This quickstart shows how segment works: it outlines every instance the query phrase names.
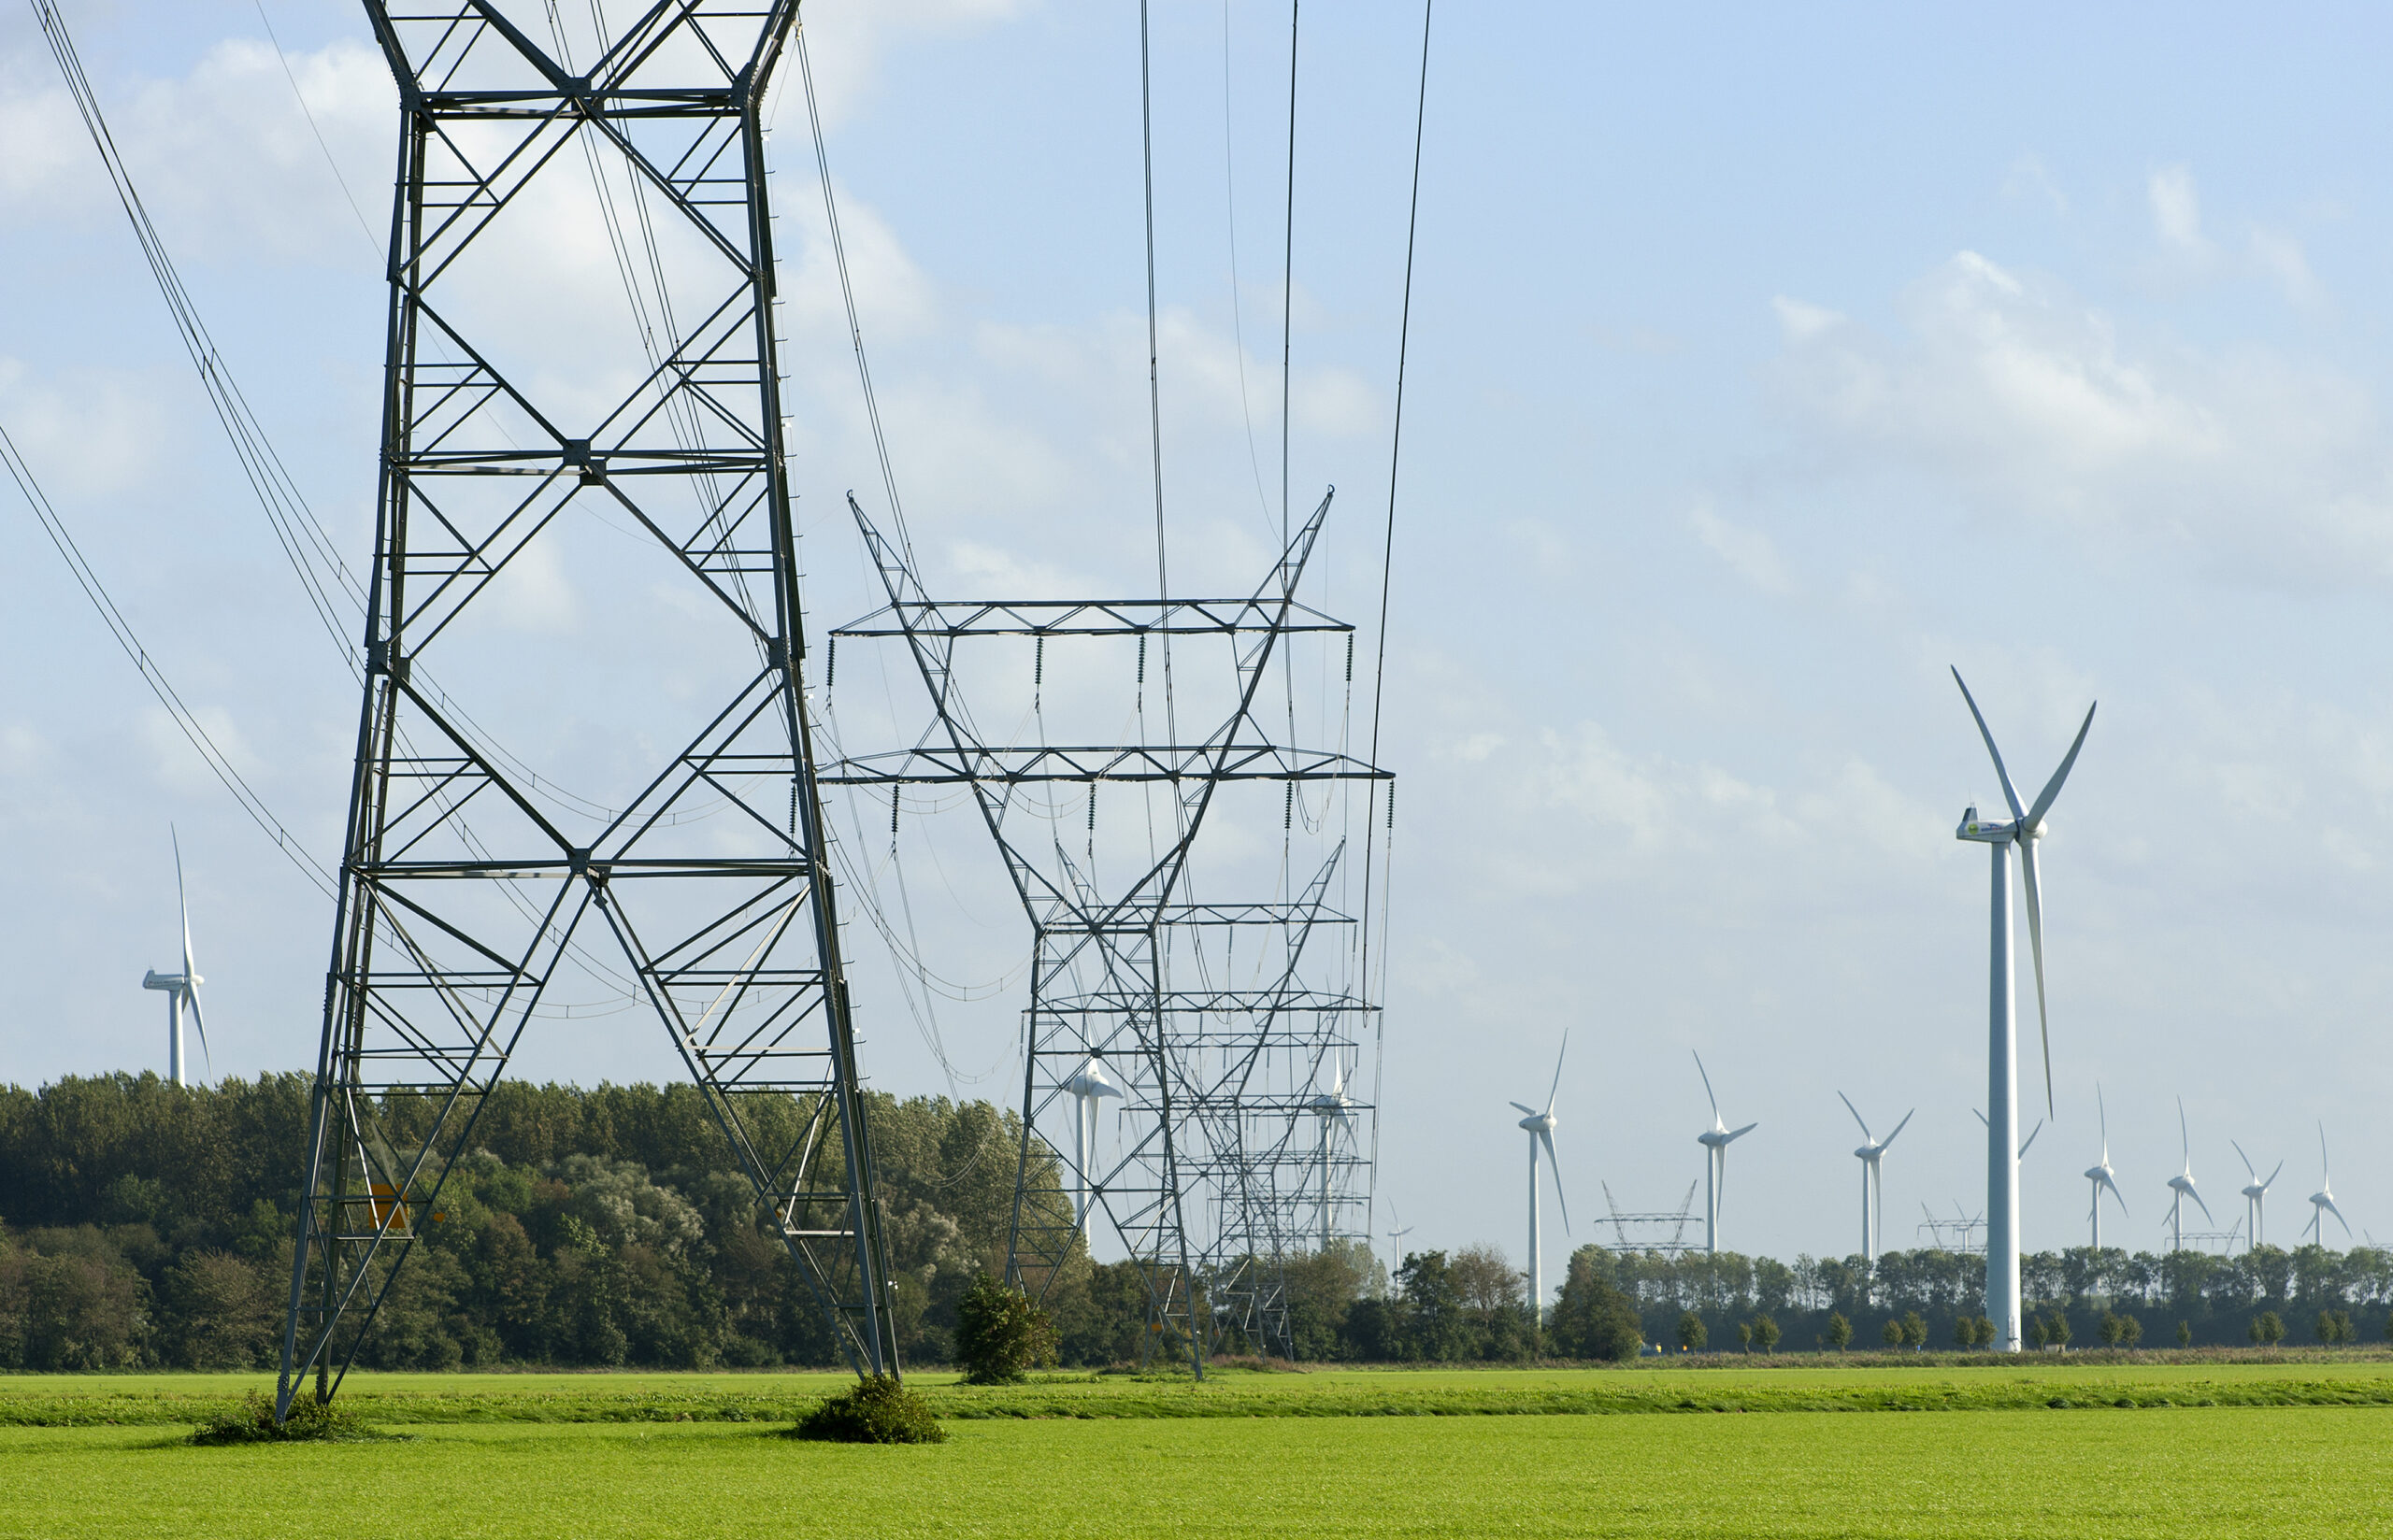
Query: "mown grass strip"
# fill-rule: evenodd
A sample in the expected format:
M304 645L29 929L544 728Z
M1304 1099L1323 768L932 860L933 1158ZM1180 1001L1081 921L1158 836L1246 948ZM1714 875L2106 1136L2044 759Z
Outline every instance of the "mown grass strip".
M2393 1406L2393 1379L2172 1377L2142 1382L2108 1376L2078 1383L2045 1376L1929 1382L1825 1384L1817 1377L1705 1388L1593 1373L1580 1385L1404 1387L1401 1383L1307 1385L1301 1376L1200 1385L1126 1382L995 1388L925 1385L922 1392L942 1420L1526 1417L1827 1412L1931 1412L2189 1406ZM609 1392L601 1382L570 1389L416 1391L381 1385L346 1391L341 1400L362 1420L374 1424L791 1422L843 1384L833 1376L732 1391L715 1386L681 1394L651 1388ZM165 1390L67 1395L0 1391L0 1426L40 1427L193 1424L222 1414L234 1403L221 1393L187 1394Z

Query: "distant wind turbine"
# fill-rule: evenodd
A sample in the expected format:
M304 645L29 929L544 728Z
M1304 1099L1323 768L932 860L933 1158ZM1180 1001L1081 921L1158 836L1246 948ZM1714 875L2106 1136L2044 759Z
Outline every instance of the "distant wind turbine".
M2256 1248L2264 1243L2263 1219L2266 1191L2281 1173L2285 1162L2281 1161L2266 1180L2259 1178L2255 1166L2238 1142L2230 1140L2230 1144L2246 1165L2252 1181L2241 1190L2247 1202L2247 1216L2250 1248Z
M2336 1205L2331 1191L2331 1179L2322 1122L2320 1135L2322 1164L2322 1189L2309 1197L2314 1208L2313 1219L2305 1231L2315 1228L2319 1244L2324 1244L2323 1217L2331 1211L2345 1230L2347 1238L2351 1236L2351 1228Z
M1108 1097L1122 1099L1124 1091L1106 1070L1101 1059L1093 1056L1060 1088L1075 1098L1076 1169L1077 1185L1075 1194L1076 1222L1084 1229L1094 1191L1091 1171L1094 1161L1094 1125L1101 1099Z
M2098 1082L2098 1105L2101 1133L2101 1159L2096 1166L2088 1168L2085 1174L2091 1186L2091 1206L2089 1212L2091 1230L2090 1246L2097 1250L2100 1248L2099 1198L2106 1188L2118 1203L2124 1216L2128 1213L2123 1195L2115 1181L2107 1148L2107 1115Z
M1720 1209L1725 1184L1725 1158L1727 1146L1758 1126L1756 1121L1730 1131L1724 1122L1700 1057L1698 1052L1695 1057L1713 1114L1713 1126L1698 1136L1707 1152L1706 1198L1706 1254L1716 1255Z
M1863 1256L1873 1262L1883 1244L1883 1190L1881 1165L1884 1154L1915 1114L1915 1108L1907 1114L1884 1141L1877 1139L1850 1100L1840 1090L1838 1093L1865 1134L1865 1144L1853 1152L1863 1163Z
M1982 821L1974 806L1966 809L1956 838L1989 845L1992 861L1989 1021L1986 1278L1985 1303L1998 1331L1993 1348L2005 1353L2021 1350L2023 1323L2020 1290L2020 1210L2017 1157L2016 1011L2013 997L2011 856L2014 847L2020 854L2038 999L2049 1115L2052 1111L2050 1044L2042 958L2042 901L2036 846L2045 832L2045 817L2074 763L2093 720L2093 706L2057 769L2030 807L2023 808L1982 713L1955 668L1954 675L1993 761L2013 821L2006 823Z
M2182 1101L2179 1096L2178 1101L2181 1121L2181 1147L2184 1158L2182 1173L2169 1179L2168 1185L2176 1194L2171 1206L2172 1250L2183 1250L2182 1205L2185 1198L2191 1197L2201 1209L2205 1219L2214 1222L2198 1191L2190 1170L2189 1141Z
M1552 1135L1557 1122L1553 1111L1569 1035L1567 1029L1557 1056L1555 1071L1546 1107L1542 1112L1517 1102L1510 1104L1526 1115L1516 1125L1529 1134L1529 1284L1537 1320L1542 1321L1544 1304L1540 1226L1540 1209L1539 1162L1540 1145L1547 1162L1554 1165L1557 1200L1569 1233L1568 1211Z
M1342 1091L1342 1062L1334 1068L1333 1085L1329 1092L1316 1094L1309 1103L1311 1112L1321 1119L1319 1157L1320 1202L1320 1248L1325 1252L1331 1244L1333 1215L1333 1132L1352 1125L1352 1102Z
M195 971L182 871L179 859L179 837L170 826L170 838L173 842L182 938L182 967L179 973L162 975L151 969L144 973L143 989L167 992L169 1000L169 1069L171 1081L179 1088L186 1084L182 1024L186 1008L198 1034L212 1074L212 1056L208 1054L197 988L204 980Z

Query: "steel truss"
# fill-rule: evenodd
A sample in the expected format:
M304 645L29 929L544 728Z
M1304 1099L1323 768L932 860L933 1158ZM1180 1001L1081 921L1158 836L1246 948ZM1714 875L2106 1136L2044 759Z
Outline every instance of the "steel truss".
M1294 599L1329 507L1326 496L1252 596L1229 600L936 601L859 506L853 510L891 602L885 609L832 634L836 638L904 637L926 687L936 720L910 749L843 759L823 779L857 787L967 784L1033 926L1021 1155L1008 1262L1010 1277L1042 1296L1083 1241L1087 1216L1099 1209L1150 1283L1150 1343L1167 1335L1200 1375L1207 1351L1234 1331L1256 1346L1287 1342L1285 1258L1311 1237L1360 1238L1354 1117L1368 1107L1343 1095L1359 1023L1375 1009L1360 996L1307 987L1298 969L1314 929L1354 923L1325 907L1336 853L1294 903L1192 903L1183 896L1191 850L1223 786L1242 781L1295 783L1391 778L1346 753L1277 742L1263 723L1257 695L1277 649L1292 634L1353 631ZM1050 640L1136 637L1144 686L1148 645L1228 644L1235 703L1211 732L1195 740L1120 745L991 745L975 726L956 676L960 644L990 637L1032 638L1042 661ZM1126 882L1100 888L1094 862L1077 862L1045 826L1021 828L1029 789L1060 783L1154 785L1169 804L1170 822ZM1266 977L1244 989L1211 981L1200 936L1215 929L1264 938L1276 949ZM1117 1098L1118 1152L1097 1159L1081 1132L1093 1106L1092 1074ZM1053 1162L1070 1174L1061 1190L1044 1190L1037 1178Z
M897 1372L866 1128L800 670L803 637L783 449L760 102L798 17L795 1L657 0L575 66L559 13L520 25L485 0L366 3L402 100L378 519L365 638L366 674L277 1403L281 1417L311 1370L320 1400L335 1393L502 1071L561 972L601 979L654 1012L699 1088L849 1362L860 1372ZM629 536L654 560L644 582L679 585L717 640L723 705L682 714L688 735L648 748L658 715L595 666L567 679L549 654L533 669L459 620L503 607L491 590L533 550L599 521ZM415 668L451 653L510 694L586 687L614 719L594 725L632 763L621 809L562 803L553 785L494 749ZM584 176L613 223L628 202L647 245L648 276L623 275L638 321L615 341L584 321L571 340L584 367L502 366L511 331L499 312L570 286L569 256L541 200Z

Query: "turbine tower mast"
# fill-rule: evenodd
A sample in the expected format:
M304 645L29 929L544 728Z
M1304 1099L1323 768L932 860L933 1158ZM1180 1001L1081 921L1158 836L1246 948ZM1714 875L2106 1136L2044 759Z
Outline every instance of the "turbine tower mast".
M620 33L518 0L366 0L401 105L377 526L360 669L364 692L275 1411L284 1417L311 1370L319 1401L333 1395L492 1088L550 995L606 991L646 1008L676 1048L853 1369L896 1373L878 1205L800 664L805 649L783 436L762 102L798 20L795 0L700 0L640 8ZM643 592L671 591L675 680L652 690L593 649L537 651L505 623L507 578L542 570L600 522L640 542ZM579 710L578 735L609 745L575 797L495 746L426 667L443 665L486 722L535 693ZM612 222L627 200L652 246L646 273L623 266L628 315L539 327L544 305L578 293L582 248L560 224Z
M1516 1125L1528 1134L1528 1273L1532 1305L1536 1320L1542 1324L1544 1301L1540 1225L1540 1159L1541 1147L1545 1160L1554 1165L1556 1194L1569 1233L1567 1198L1564 1194L1552 1134L1558 1122L1554 1110L1569 1034L1566 1030L1556 1059L1556 1066L1546 1106L1542 1111L1514 1101L1511 1105L1525 1114Z
M2047 813L2075 763L2094 717L2092 706L2070 749L2031 808L2023 808L1984 718L1956 667L1954 675L1992 760L2013 820L2000 823L1981 820L1974 806L1966 809L1956 838L1988 845L1991 859L1987 1149L1986 1311L1997 1326L1996 1350L2016 1353L2023 1346L2020 1286L2020 1210L2018 1188L2017 1027L2014 997L2011 859L2015 846L2023 870L2044 1059L2049 1114L2052 1108L2049 1035L2043 977L2041 890L2036 853Z

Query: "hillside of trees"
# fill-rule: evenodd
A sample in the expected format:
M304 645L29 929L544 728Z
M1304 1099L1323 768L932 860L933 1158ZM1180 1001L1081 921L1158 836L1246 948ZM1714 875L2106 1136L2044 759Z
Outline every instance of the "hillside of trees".
M828 1337L694 1087L509 1084L494 1091L360 1357L368 1367L822 1365L835 1362ZM149 1075L69 1078L37 1090L0 1089L0 1370L271 1367L287 1291L308 1081L294 1074L183 1091ZM1783 1349L1834 1346L1831 1319L1846 1322L1856 1346L1878 1347L1889 1320L1941 1348L1977 1312L1982 1261L1940 1251L1892 1252L1877 1262L1615 1253L1589 1245L1574 1253L1542 1335L1533 1326L1523 1275L1494 1247L1410 1254L1391 1277L1358 1246L1338 1246L1288 1262L1294 1355L1310 1362L1511 1362L1540 1355L1585 1360L1633 1356L1644 1343L1676 1348L1690 1319L1711 1349L1741 1346L1739 1331L1769 1317ZM2294 1341L2386 1337L2393 1306L2393 1253L2307 1248L2222 1257L2073 1250L2026 1259L2024 1290L2049 1334L2060 1319L2080 1347L2099 1341L2104 1318L2137 1319L2144 1346L2174 1346L2180 1321L2195 1344L2243 1344L2264 1316ZM1021 1127L1017 1118L985 1102L870 1098L903 1360L920 1365L949 1362L958 1302L978 1273L1001 1273ZM1136 1363L1147 1339L1145 1285L1134 1267L1074 1257L1047 1295L1068 1366Z

